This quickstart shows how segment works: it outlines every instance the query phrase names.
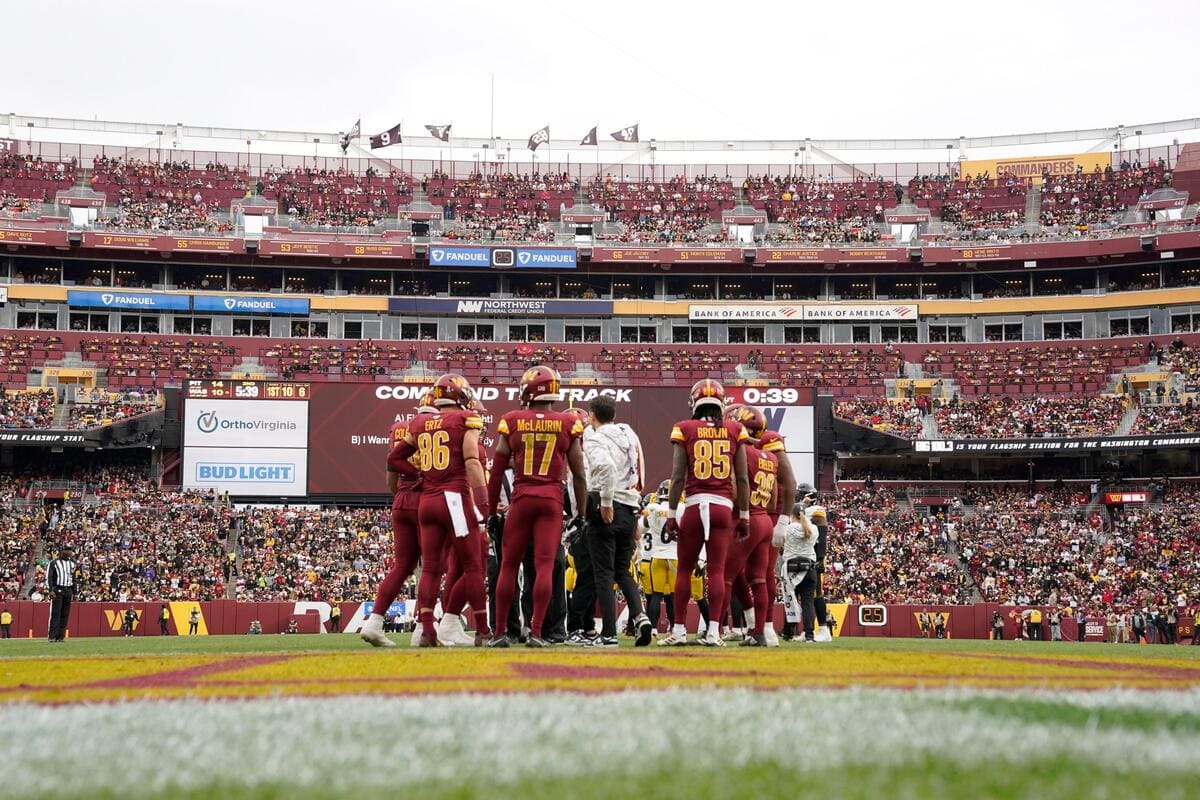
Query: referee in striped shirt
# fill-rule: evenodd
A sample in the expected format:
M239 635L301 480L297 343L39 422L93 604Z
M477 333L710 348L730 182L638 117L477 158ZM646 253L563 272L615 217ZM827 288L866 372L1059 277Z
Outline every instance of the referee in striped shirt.
M51 598L51 610L49 626L49 642L64 642L71 604L76 591L76 574L77 566L72 557L73 553L69 546L64 546L59 549L58 557L50 562L47 572L48 586Z

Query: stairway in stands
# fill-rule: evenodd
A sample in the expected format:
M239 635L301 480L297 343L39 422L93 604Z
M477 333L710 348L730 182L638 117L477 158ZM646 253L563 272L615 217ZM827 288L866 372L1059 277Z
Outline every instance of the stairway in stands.
M1040 214L1042 194L1042 187L1040 183L1034 183L1026 194L1024 229L1029 235L1038 235L1041 231Z

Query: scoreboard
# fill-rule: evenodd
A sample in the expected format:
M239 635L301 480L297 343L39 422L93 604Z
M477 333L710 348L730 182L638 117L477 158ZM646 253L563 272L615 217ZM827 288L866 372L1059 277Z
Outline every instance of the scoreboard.
M310 386L306 383L264 381L190 380L185 382L184 395L187 399L306 400L310 398Z
M183 387L183 487L190 489L210 489L246 497L301 497L308 493L308 452L310 388L307 383L243 380L188 380Z

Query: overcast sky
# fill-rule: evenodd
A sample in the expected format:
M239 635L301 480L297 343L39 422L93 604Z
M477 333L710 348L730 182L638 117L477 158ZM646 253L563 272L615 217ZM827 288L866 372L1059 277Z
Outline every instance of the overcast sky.
M5 109L20 114L327 132L347 129L361 112L365 135L404 121L406 133L426 123L453 123L456 136L488 136L490 75L495 74L495 134L522 138L548 123L555 139L580 137L599 122L601 135L638 121L643 139L889 138L970 136L1136 124L1200 115L1192 50L1200 35L1197 0L1165 2L962 2L658 2L611 0L602 3L528 2L315 2L311 0L120 0L106 3L36 0L5 4Z

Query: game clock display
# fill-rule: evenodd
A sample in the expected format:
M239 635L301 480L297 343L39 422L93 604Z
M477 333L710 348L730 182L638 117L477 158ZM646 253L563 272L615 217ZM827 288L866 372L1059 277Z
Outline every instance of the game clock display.
M190 399L237 399L308 400L310 396L310 385L306 383L255 381L190 380L185 383L185 398Z

